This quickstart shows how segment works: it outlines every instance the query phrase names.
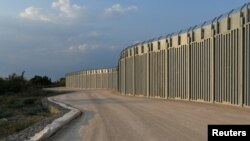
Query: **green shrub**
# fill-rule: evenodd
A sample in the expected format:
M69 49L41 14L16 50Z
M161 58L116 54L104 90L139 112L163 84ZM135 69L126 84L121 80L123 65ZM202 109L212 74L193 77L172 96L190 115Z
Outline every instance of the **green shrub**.
M6 89L5 86L6 88L5 84L5 80L1 78L0 79L0 95L3 95L6 91Z
M29 105L33 104L38 100L35 98L26 98L28 99L24 99L23 102L24 104Z
M8 91L17 93L22 91L22 90L25 86L25 79L24 81L23 77L19 76L14 73L15 74L10 75L7 80L6 79Z
M41 76L35 75L34 77L30 79L30 83L36 86L37 87L47 87L52 84L51 79L46 76Z
M6 108L4 108L0 110L0 120L2 118L6 118L12 116L13 116L13 111Z
M21 98L20 96L14 95L16 96L11 96L7 98L6 102L7 102L9 108L20 108L28 106L32 106L37 100L37 98Z
M37 115L43 112L43 107L40 105L32 105L34 106L24 108L23 110L24 110L25 115L30 115L28 116L33 115Z
M11 108L13 108L18 109L23 107L26 105L23 103L23 99L20 98L12 100L15 101L13 103L8 106Z
M16 103L20 98L19 97L15 95L10 95L12 96L6 96L6 101L5 102L10 105Z
M65 78L63 78L65 77L61 78L58 80L52 83L51 87L64 87L65 85Z

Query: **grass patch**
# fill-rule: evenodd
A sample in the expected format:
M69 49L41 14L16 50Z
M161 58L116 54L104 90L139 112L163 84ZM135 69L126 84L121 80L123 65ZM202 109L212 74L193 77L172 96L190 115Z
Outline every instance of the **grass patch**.
M0 119L5 118L9 118L7 117L13 116L13 111L11 110L9 110L5 108L6 109L1 109L0 112Z
M32 125L37 122L54 115L54 114L50 113L48 109L45 109L42 105L42 99L46 97L62 94L62 92L42 91L44 90L33 88L29 88L26 92L16 93L7 93L3 95L0 95L0 140L5 137L12 134L20 131Z
M36 115L40 115L38 114L45 112L49 112L47 110L43 110L45 109L40 105L36 105L31 107L26 107L23 109L23 113L28 116Z
M42 117L27 117L29 118L22 119L12 123L5 122L1 124L0 125L0 138L3 137L5 137L7 135L14 134L12 133L18 132L37 122L43 119Z
M27 105L31 105L35 103L37 100L36 98L27 98L23 100L23 103Z

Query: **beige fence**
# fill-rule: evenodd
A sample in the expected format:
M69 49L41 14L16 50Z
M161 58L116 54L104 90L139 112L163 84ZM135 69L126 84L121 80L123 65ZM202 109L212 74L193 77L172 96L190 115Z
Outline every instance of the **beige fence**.
M144 42L136 44L122 51L119 61L119 70L122 70L122 73L127 75L119 75L119 80L121 92L127 94L143 95L149 97L156 97L170 99L178 99L196 101L216 103L230 104L242 106L250 106L250 92L249 88L250 82L250 34L250 10L246 4L239 9L231 11L212 20L185 30L162 37ZM135 91L131 91L131 88L135 88ZM130 86L125 85L125 81Z
M117 69L113 69L109 72L94 70L73 73L66 75L66 83L67 87L91 88L109 88L116 89L122 94L169 99L175 99L204 102L229 104L241 106L250 106L250 25L250 10L248 7L249 4L245 4L240 8L219 16L210 21L204 23L179 32L170 34L166 36L135 44L123 50L120 55Z
M117 68L111 68L109 69L104 69L88 70L80 71L66 74L66 87L74 88L93 89L112 89L117 90L118 79L117 78Z

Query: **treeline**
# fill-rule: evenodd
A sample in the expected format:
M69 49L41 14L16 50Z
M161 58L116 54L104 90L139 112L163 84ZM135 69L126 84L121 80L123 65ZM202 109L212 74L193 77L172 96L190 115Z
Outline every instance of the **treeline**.
M46 76L42 76L36 75L32 78L28 80L24 77L25 72L23 72L19 75L15 73L14 73L5 78L1 78L0 76L0 95L3 94L10 92L17 93L25 91L27 91L27 89L36 88L54 87L66 86L65 85L65 80L64 78L60 78L58 81L52 82L50 78Z

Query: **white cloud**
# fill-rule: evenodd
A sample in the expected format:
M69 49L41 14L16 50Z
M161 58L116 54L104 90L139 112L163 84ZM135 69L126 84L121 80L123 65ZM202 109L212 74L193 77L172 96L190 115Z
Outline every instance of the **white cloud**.
M83 44L82 44L75 46L71 46L64 51L65 52L70 53L74 53L72 54L77 53L85 53L91 50L93 50L97 48L99 46L95 45Z
M138 7L133 5L127 7L123 7L123 6L119 4L115 4L110 7L105 9L103 15L101 16L106 17L111 17L117 15L121 15L131 11L135 11L138 10Z
M54 9L55 9L54 12L52 9L52 12L51 13L47 12L41 8L36 8L38 7L31 6L27 8L22 12L20 13L20 17L32 20L48 22L60 22L64 20L69 20L75 19L81 16L81 14L87 9L83 6L79 6L75 4L71 4L70 1L71 0L57 0L53 2L52 1L51 8ZM56 10L59 10L59 13L56 14Z
M64 16L72 18L78 17L81 11L85 9L85 7L82 7L75 4L71 5L70 0L58 0L54 2L53 2L51 6L53 7L51 8L55 8L60 10L61 12L60 16Z
M47 22L51 21L51 15L50 15L46 13L45 12L43 9L34 7L32 6L31 6L27 8L22 12L20 14L21 17L33 20L43 21Z

